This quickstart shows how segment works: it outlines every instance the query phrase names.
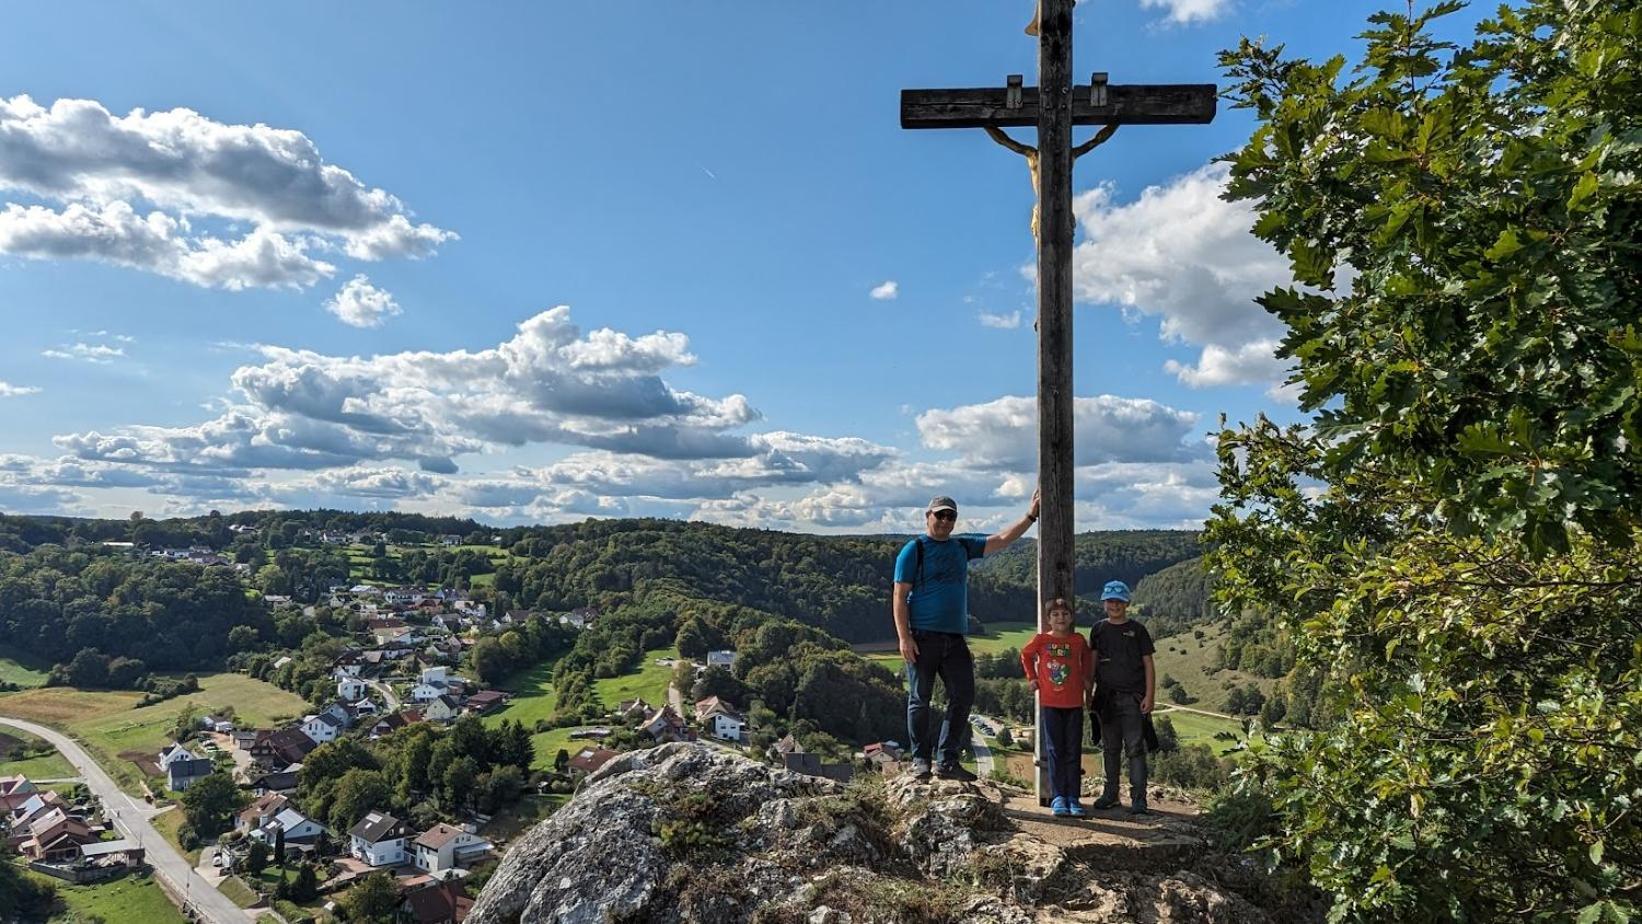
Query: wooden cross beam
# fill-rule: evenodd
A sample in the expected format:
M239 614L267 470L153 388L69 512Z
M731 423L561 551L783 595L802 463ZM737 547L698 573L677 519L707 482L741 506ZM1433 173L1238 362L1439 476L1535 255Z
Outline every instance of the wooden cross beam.
M1090 84L1072 86L1072 125L1207 124L1214 118L1217 108L1217 87L1211 84L1107 85L1104 73L1095 74ZM901 92L901 127L905 129L1036 127L1040 116L1038 87L1019 87L959 89L908 89Z
M1038 240L1038 334L1039 484L1042 500L1039 539L1037 623L1044 632L1044 603L1059 596L1074 601L1074 411L1072 335L1074 217L1072 211L1072 167L1076 158L1107 139L1117 125L1208 123L1216 113L1216 87L1211 84L1177 85L1110 85L1102 72L1094 74L1089 85L1072 85L1072 13L1075 0L1038 0L1038 16L1027 32L1039 36L1039 87L1025 87L1020 76L1009 77L1004 88L902 90L900 123L905 129L984 128L998 141L1028 157L1039 198L1032 229ZM1031 148L1002 134L1003 127L1033 127L1038 128L1038 146ZM1101 134L1074 149L1071 139L1072 125L1105 125ZM1047 802L1045 769L1040 763L1037 784L1040 801ZM1041 739L1034 753L1044 753Z

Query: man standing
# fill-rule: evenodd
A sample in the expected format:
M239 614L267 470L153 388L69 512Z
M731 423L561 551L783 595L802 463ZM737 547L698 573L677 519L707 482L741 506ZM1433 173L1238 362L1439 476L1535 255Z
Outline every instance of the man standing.
M1104 791L1093 807L1106 810L1119 804L1120 756L1127 755L1131 792L1131 815L1148 815L1146 784L1148 771L1144 737L1145 718L1153 711L1155 686L1154 645L1144 626L1126 617L1131 592L1124 582L1113 580L1106 584L1101 595L1107 618L1090 629L1090 645L1096 657L1094 709L1100 720L1105 776Z
M937 750L940 759L936 771L942 778L971 781L977 778L958 763L974 696L973 662L968 647L967 573L969 560L1002 550L1021 536L1038 519L1039 495L1035 491L1026 515L1002 532L987 537L980 534L953 535L958 507L950 496L933 497L926 510L926 534L908 541L896 558L892 606L901 654L907 665L909 739L913 749L912 772L917 779L928 779ZM942 681L949 704L937 743L930 727L929 704L937 676Z

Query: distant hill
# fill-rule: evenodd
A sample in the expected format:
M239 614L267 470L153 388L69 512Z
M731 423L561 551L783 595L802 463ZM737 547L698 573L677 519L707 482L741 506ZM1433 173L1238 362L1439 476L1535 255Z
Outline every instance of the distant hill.
M465 542L494 544L510 556L495 569L494 592L507 606L561 611L584 605L610 606L643 599L653 590L714 603L740 606L804 622L853 643L892 638L888 601L894 556L906 536L839 537L747 529L663 519L589 520L574 524L498 529L469 520L394 513L315 511L244 511L230 515L158 520L110 520L0 516L0 551L25 553L44 544L75 545L123 539L153 546L205 545L258 567L278 557L291 569L318 566L322 550L311 537L323 530L380 532L392 543L428 542L442 535L458 535ZM1107 580L1120 579L1136 586L1149 575L1200 554L1195 531L1087 532L1077 537L1076 592L1090 596ZM983 622L1030 620L1035 608L1036 546L1024 539L1003 553L978 563L971 584L971 612ZM405 578L430 582L453 573L448 565L463 552L433 548L422 557L426 571ZM316 549L307 560L296 554L306 547Z
M1184 632L1198 625L1215 620L1219 615L1210 603L1211 581L1205 570L1203 557L1197 556L1147 574L1135 585L1132 601L1137 617L1144 620L1155 639Z

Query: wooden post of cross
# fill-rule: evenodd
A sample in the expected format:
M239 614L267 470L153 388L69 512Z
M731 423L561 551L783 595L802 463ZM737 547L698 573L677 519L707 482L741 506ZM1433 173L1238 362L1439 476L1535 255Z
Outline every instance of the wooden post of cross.
M1025 87L1019 75L1011 75L1003 88L902 90L901 125L904 129L983 128L1000 143L1026 156L1039 194L1032 228L1038 243L1039 482L1042 498L1039 538L1037 622L1044 632L1044 603L1059 596L1074 601L1074 411L1072 333L1074 216L1072 210L1072 174L1075 159L1107 140L1119 125L1199 124L1211 122L1217 109L1214 84L1164 85L1111 85L1105 73L1095 73L1087 86L1072 84L1072 25L1074 0L1040 0L1035 30L1039 41L1039 87ZM1038 145L1032 148L1005 135L1003 128L1037 127ZM1103 129L1083 145L1072 146L1073 125L1101 125ZM1048 802L1045 768L1038 759L1037 790L1040 802ZM1039 720L1035 756L1043 754L1042 724Z

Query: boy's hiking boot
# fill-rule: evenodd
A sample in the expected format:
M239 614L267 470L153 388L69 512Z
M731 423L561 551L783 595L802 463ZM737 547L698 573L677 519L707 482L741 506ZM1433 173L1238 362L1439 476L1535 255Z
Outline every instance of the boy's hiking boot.
M1052 814L1056 817L1070 817L1070 812L1067 805L1067 801L1064 797L1056 796L1051 803L1051 808Z
M975 774L960 765L941 765L936 771L936 775L942 779L963 782L975 782L978 778Z
M1103 795L1093 803L1092 807L1097 810L1107 810L1117 807L1120 803L1119 797L1108 795Z
M1132 816L1148 816L1153 814L1149 809L1145 802L1136 802L1130 808L1128 814Z
M920 781L927 780L931 777L932 771L930 761L920 758L914 758L911 763L910 772L913 778Z

